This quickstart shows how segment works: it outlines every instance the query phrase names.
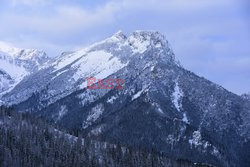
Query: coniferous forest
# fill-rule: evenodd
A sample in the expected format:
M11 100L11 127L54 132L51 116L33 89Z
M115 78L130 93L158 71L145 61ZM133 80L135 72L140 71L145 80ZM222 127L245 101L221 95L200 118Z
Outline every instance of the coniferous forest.
M131 167L135 166L142 167L152 166L181 167L206 166L208 165L195 164L185 160L173 160L168 158L161 154L154 151L149 152L141 150L123 147L119 144L112 144L105 142L97 141L87 137L83 139L79 133L78 137L72 135L45 121L41 119L33 117L33 116L27 113L18 113L9 108L1 107L0 112L0 167L38 167L42 166L51 167L69 166L80 167L89 167L102 166L113 167L122 166Z

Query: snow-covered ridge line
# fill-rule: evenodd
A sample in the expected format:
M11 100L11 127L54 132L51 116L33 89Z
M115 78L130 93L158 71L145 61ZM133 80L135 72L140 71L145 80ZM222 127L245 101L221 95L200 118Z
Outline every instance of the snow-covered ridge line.
M15 55L17 55L22 49L17 48L12 45L12 44L0 41L0 51L4 53L7 53L12 56Z
M12 58L15 59L27 60L36 58L41 57L46 58L44 57L48 58L45 52L37 49L30 49L18 48L9 43L0 41L0 52L6 54Z
M95 77L99 79L103 79L117 72L127 66L136 59L143 59L150 56L157 56L156 59L160 61L171 62L176 63L172 60L174 55L165 37L157 31L136 31L127 36L121 31L119 31L110 37L74 52L68 52L57 57L38 66L38 70L27 69L27 75L23 75L26 76L28 75L33 76L20 86L24 89L15 91L14 87L21 82L15 82L15 85L11 85L11 89L8 88L8 95L5 95L6 99L1 101L12 102L15 104L21 102L20 99L24 100L30 97L34 91L38 92L43 89L42 84L45 88L48 83L50 85L45 96L52 102L57 99L66 96L76 90L87 88L86 78L91 77ZM34 75L29 75L34 71L39 73L38 75L43 78L46 78L46 81ZM23 88L27 85L32 85L32 90L28 90ZM149 55L144 52L148 52L152 51L158 54ZM5 46L6 50L12 50ZM20 81L25 77L21 77ZM34 62L33 59L30 63ZM38 72L42 71L42 73Z

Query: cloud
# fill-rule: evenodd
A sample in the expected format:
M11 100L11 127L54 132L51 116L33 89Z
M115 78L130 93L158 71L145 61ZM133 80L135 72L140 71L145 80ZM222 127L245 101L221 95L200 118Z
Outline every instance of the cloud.
M43 5L48 3L50 1L48 0L10 0L11 5L15 6L20 5L34 6L35 5Z
M177 56L185 67L217 83L221 84L227 88L237 93L247 92L250 90L249 83L250 64L249 60L250 52L249 10L246 9L250 3L246 0L184 0L108 0L96 3L96 1L82 2L75 0L70 1L60 0L10 0L15 6L9 10L5 7L0 13L0 39L15 43L24 46L37 47L47 49L53 56L57 52L83 46L91 42L100 40L110 35L119 29L129 32L139 29L153 30L157 30L165 34ZM242 82L242 88L239 89L238 82ZM88 7L87 3L93 4Z
M79 30L90 28L94 26L97 26L101 24L105 24L114 21L115 17L114 13L119 9L116 4L111 2L104 5L104 6L100 7L90 10L85 9L75 6L65 6L67 5L56 6L49 11L48 15L40 15L36 13L32 14L28 13L24 13L20 14L16 13L6 13L1 15L0 17L3 23L3 27L7 29L11 28L16 31L24 30L32 32L43 33L56 34L56 35L65 33L64 34ZM25 2L29 3L29 0L25 0ZM33 0L32 3L36 3ZM36 1L42 1L38 0Z
M160 0L140 0L136 1L128 0L122 0L120 1L109 1L103 5L88 9L81 6L60 4L58 5L47 6L48 8L43 11L39 11L18 13L16 12L12 12L2 13L0 17L3 23L3 28L9 29L10 27L16 31L20 30L34 32L51 34L55 35L62 34L66 34L77 31L82 30L90 29L95 26L111 24L119 21L119 16L124 16L128 15L131 17L137 18L136 14L140 12L145 12L145 10L149 10L152 12L161 13L176 18L176 22L170 23L174 25L183 23L178 23L179 20L185 24L189 21L193 24L194 20L201 21L199 12L206 10L210 13L214 13L216 7L220 6L226 8L226 4L232 5L234 3L225 3L226 0L217 1L211 0L203 0L202 3L196 0L192 0L188 1L184 0L170 0L166 1ZM12 3L20 4L21 3L29 5L43 3L47 3L49 0L12 0ZM165 20L171 20L171 17L166 17ZM184 16L185 20L180 18ZM227 1L228 2L232 2L235 0ZM173 26L176 30L176 26Z

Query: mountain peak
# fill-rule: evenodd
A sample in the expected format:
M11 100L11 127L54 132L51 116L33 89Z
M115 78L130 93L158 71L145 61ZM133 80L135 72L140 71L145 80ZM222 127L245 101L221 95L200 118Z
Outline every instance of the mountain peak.
M134 30L136 31L132 32L132 35L147 36L160 36L158 35L163 36L164 36L164 35L157 31L145 30Z
M151 31L139 30L135 30L137 31L133 32L131 36L135 38L141 39L144 40L149 40L155 42L159 42L163 44L166 44L167 42L166 37L164 35L157 31Z
M179 66L181 66L179 61L177 60L171 47L169 43L164 35L157 31L152 31L138 30L131 33L131 34L128 38L128 40L127 40L133 51L135 53L143 54L146 51L153 50L154 53L158 53L157 54L153 54L154 57L161 60L163 62L173 62L177 64Z
M46 59L48 58L45 52L37 49L28 49L18 48L9 43L1 41L0 42L0 52L4 53L8 55L14 59L28 60L35 59Z
M167 40L165 36L157 31L150 31L138 30L134 32L129 36L129 39L128 39L131 44L137 46L135 47L139 47L136 45L144 46L157 48L170 50L170 47Z
M21 50L21 49L14 47L12 44L5 42L0 41L0 51L8 54L12 56L18 54Z
M112 37L114 37L122 39L126 39L128 37L120 30L118 31L115 33L114 33Z
M162 46L164 46L168 43L165 36L159 32L157 31L138 30L137 30L133 32L127 37L127 35L123 32L120 30L119 30L111 36L112 39L115 38L119 40L126 40L131 41L144 42L151 43L153 45L158 44L162 44Z

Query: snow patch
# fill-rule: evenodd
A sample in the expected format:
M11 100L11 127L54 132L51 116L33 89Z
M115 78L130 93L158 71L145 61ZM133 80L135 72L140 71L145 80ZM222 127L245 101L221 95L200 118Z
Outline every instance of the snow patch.
M98 119L102 114L104 110L104 108L103 104L99 104L97 105L91 109L90 113L87 117L86 121L83 122L83 129L85 129L91 125L92 125L92 123Z
M142 93L148 91L148 89L147 88L143 88L143 89L139 91L132 97L132 101L136 99L141 96Z
M113 104L114 100L115 100L119 97L115 96L113 96L107 100L107 102Z
M52 64L52 65L54 68L55 69L54 72L63 68L72 63L78 59L86 54L88 50L88 48L86 48L81 50L80 50L71 54L68 54L63 57L64 58L59 58L57 61Z
M195 132L194 130L193 135L191 139L189 139L189 143L192 149L193 145L195 148L199 146L200 148L201 146L203 150L201 151L206 152L207 148L210 147L212 148L212 150L208 151L212 154L216 156L219 156L220 154L219 150L214 146L210 143L208 141L202 140L201 134L199 130L196 131Z
M162 48L162 47L161 43L158 43L154 46L157 48Z
M121 62L117 57L113 57L113 55L103 50L99 50L101 51L94 51L89 53L74 64L71 66L76 69L76 73L71 77L76 81L80 78L92 77L96 77L96 79L103 79L116 72L127 65L122 63ZM81 85L82 87L80 88L84 88L87 86L87 82L86 81Z
M157 111L162 114L164 114L164 113L159 104L155 102L153 102L152 105L156 107Z
M91 131L92 134L97 136L98 135L102 133L103 127L102 125L92 130Z
M181 112L182 108L182 98L184 94L183 93L183 92L180 87L178 81L176 81L175 84L175 86L173 94L172 93L173 99L173 104L174 104L176 109L180 112ZM183 122L188 123L189 123L186 113L183 110L182 117L183 117L182 120Z
M153 65L150 69L150 71L153 71L155 67Z
M201 135L200 131L194 131L193 134L192 139L189 139L189 143L191 146L191 148L194 144L195 147L201 145L202 145Z
M55 76L50 80L52 80L59 76L68 70L62 70L64 71L57 72Z
M62 105L58 113L57 121L60 120L61 120L61 119L68 111L66 106L64 105Z
M183 116L182 121L188 124L189 124L189 122L187 118L186 113L183 113Z
M181 98L183 97L183 93L180 87L179 86L178 81L177 83L176 81L174 90L173 95L173 103L178 111L180 111L182 107L181 99L182 100Z
M2 79L0 81L0 90L5 90L2 92L0 92L0 95L2 95L12 90L25 76L29 75L29 72L22 66L15 65L13 62L13 64L8 61L7 61L0 59L0 71L6 72L10 77L11 80L1 77ZM9 84L8 85L8 80L9 80Z
M13 79L16 81L18 81L22 80L22 78L28 74L28 73L24 67L20 66L18 66L7 61L5 61L0 59L0 70L2 70L8 73L11 77Z
M162 114L164 114L163 110L159 107L159 108L156 109Z
M150 44L150 40L144 40L144 39L133 36L130 36L128 40L131 45L132 49L133 52L135 53L139 53L141 54L145 52Z

